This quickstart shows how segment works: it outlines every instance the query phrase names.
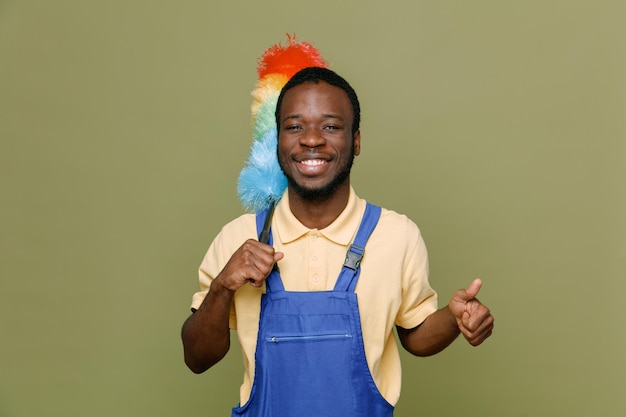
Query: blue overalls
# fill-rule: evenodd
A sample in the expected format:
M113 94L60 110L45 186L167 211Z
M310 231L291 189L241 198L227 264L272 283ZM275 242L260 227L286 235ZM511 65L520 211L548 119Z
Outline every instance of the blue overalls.
M346 256L346 261L332 291L309 292L293 292L285 291L279 272L275 269L266 279L266 293L262 296L259 329L255 357L255 376L249 400L246 404L233 408L232 416L269 417L392 417L394 407L383 398L376 386L369 370L365 355L357 299L354 291L360 272L359 264L367 241L378 221L381 209L368 203L356 237ZM263 224L265 213L257 213L257 227L259 232Z

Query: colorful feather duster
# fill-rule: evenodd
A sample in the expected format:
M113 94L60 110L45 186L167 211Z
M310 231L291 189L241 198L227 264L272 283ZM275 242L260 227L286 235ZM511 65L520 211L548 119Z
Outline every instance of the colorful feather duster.
M282 88L295 73L304 68L314 66L327 68L327 64L316 49L310 44L306 42L296 42L295 36L288 35L288 45L284 47L280 44L274 45L265 51L258 61L257 70L259 78L252 93L253 98L252 109L253 141L250 154L246 163L239 176L237 190L240 201L246 210L253 211L268 209L266 229L269 229L269 222L275 205L281 198L287 186L287 181L278 163L277 156L277 129L275 121L275 109L277 100Z

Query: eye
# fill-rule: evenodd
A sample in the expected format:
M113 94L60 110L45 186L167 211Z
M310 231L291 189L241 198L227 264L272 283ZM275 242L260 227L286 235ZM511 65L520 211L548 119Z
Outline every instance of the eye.
M328 125L323 127L325 128L323 129L328 130L340 130L341 128L341 126L335 125Z
M301 126L297 125L287 125L283 128L286 130L292 131L301 129Z

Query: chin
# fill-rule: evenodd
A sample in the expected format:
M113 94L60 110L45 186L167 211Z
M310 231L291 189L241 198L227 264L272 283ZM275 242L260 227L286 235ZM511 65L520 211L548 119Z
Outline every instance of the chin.
M304 200L311 201L324 201L333 197L339 188L344 184L347 179L347 175L346 177L338 177L333 181L325 185L314 187L307 187L296 183L295 181L289 180L289 182L293 191Z

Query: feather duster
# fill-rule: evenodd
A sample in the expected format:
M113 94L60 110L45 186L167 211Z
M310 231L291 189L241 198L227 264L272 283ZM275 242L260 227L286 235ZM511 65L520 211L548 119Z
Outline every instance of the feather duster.
M327 68L327 64L316 49L310 44L306 42L297 42L295 37L287 34L288 42L287 46L277 44L267 49L259 59L257 65L258 80L252 94L253 99L252 108L253 139L250 154L238 178L237 190L240 201L246 210L251 211L268 210L266 228L269 229L269 221L275 205L281 198L287 186L287 181L278 163L277 156L277 131L274 113L278 97L282 88L295 73L304 68L314 66Z

